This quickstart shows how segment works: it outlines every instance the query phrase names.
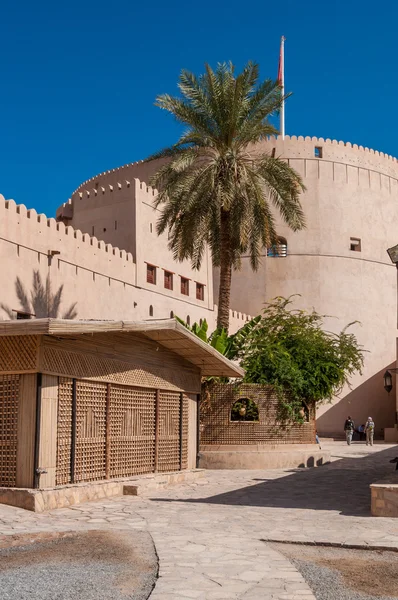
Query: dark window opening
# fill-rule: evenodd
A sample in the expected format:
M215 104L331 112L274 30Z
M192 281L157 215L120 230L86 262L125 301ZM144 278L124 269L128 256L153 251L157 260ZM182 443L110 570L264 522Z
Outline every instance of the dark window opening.
M254 422L259 422L259 415L258 406L253 400L244 397L234 402L232 406L230 419L231 421Z
M323 148L321 147L315 147L314 150L314 154L315 158L322 158L323 156Z
M17 311L16 314L16 319L19 320L23 320L30 319L35 316L33 315L28 313L20 312Z
M276 148L273 148L271 153L271 157L274 158L275 158L276 150Z
M350 238L350 250L353 251L357 252L361 252L361 239L359 238Z
M151 222L150 224L150 233L154 232L153 231L153 226Z
M286 238L282 237L278 237L278 242L267 249L267 256L270 257L286 257L287 255L287 242Z
M156 267L152 265L147 264L147 282L152 284L156 285Z
M103 232L106 232L107 231L106 228L103 228Z
M92 228L92 236L94 236L95 229L93 225Z
M196 283L196 299L199 300L203 301L204 299L204 285L199 283Z
M181 294L184 295L189 296L189 281L187 278L181 277Z
M189 326L191 322L189 314L186 319L187 326L188 324Z
M170 318L174 318L174 313L172 310L170 313Z
M149 310L149 316L151 316L152 317L154 313L153 307L154 306L150 305Z
M164 271L164 288L169 290L173 290L173 274L172 272Z

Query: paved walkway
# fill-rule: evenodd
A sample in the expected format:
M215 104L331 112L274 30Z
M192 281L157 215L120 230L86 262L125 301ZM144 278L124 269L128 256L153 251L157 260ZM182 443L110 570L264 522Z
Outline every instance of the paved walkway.
M229 599L256 600L314 600L314 596L305 581L289 560L267 545L266 540L317 542L384 547L398 549L398 520L371 517L369 483L392 471L394 467L387 461L398 454L397 446L378 445L372 448L357 444L349 447L337 441L331 445L334 463L321 468L305 470L233 471L208 471L205 479L159 492L156 497L126 497L86 504L41 515L0 505L0 533L9 534L43 531L61 531L81 529L149 530L155 542L160 562L160 577L150 600L194 599L205 600Z

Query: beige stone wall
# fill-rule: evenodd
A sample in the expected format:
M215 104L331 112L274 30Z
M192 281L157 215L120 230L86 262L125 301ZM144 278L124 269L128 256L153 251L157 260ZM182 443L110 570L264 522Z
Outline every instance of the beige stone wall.
M211 332L215 327L216 311L211 301L212 293L212 278L208 260L204 264L203 268L195 277L187 264L172 265L166 244L158 240L154 232L150 237L143 231L138 231L139 247L136 264L131 253L89 235L46 216L0 196L0 253L2 268L2 285L0 289L0 320L9 318L6 308L10 309L15 317L18 311L23 312L23 307L17 293L16 284L18 278L23 284L22 292L30 299L33 291L33 276L38 273L43 284L49 277L52 295L56 294L63 285L60 309L57 316L63 317L75 302L78 319L107 319L142 320L153 318L169 318L172 313L186 319L189 315L191 323L206 318ZM191 286L189 299L180 294L178 274L191 277L205 284L205 301L196 300L195 287ZM132 186L136 190L143 207L140 213L142 220L148 225L150 207L148 201L153 192L134 180ZM157 286L146 283L146 261L155 262L156 257L160 257ZM176 272L175 286L173 292L163 289L163 266ZM241 315L232 318L232 331L245 322ZM48 316L46 301L42 305L37 317ZM141 250L149 247L147 258ZM55 255L49 258L49 252Z
M351 329L367 351L363 375L354 377L352 390L346 389L334 403L320 408L318 412L318 430L322 433L341 434L345 418L350 414L359 425L370 415L374 418L378 434L382 428L394 426L395 418L394 394L388 396L383 388L383 373L388 366L395 364L396 315L397 311L396 271L385 250L397 243L396 219L398 194L398 165L397 160L377 152L341 142L312 138L300 138L286 136L285 140L271 140L260 145L261 150L269 152L274 148L277 156L285 157L302 176L307 189L302 201L307 220L307 230L293 233L278 220L278 230L288 241L288 258L264 258L257 274L252 273L247 259L243 259L242 270L234 275L232 290L232 307L256 315L266 302L277 296L301 295L294 304L298 307L317 310L322 314L334 316L326 321L328 329L336 332L352 321L361 321ZM361 238L362 252L355 252L350 250L350 237ZM322 147L322 159L314 158L315 147ZM217 273L215 273L215 295L217 292Z

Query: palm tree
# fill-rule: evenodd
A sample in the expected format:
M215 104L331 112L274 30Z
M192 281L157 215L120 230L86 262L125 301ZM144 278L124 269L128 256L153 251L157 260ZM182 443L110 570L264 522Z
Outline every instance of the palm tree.
M278 242L272 206L277 209L286 223L296 232L306 226L299 197L304 188L301 178L283 159L259 152L253 144L278 133L268 118L279 110L282 100L279 83L269 80L259 82L259 66L249 62L237 77L232 63L219 64L214 72L207 64L205 73L199 78L185 70L180 73L179 84L182 99L166 94L157 97L155 104L173 115L186 129L176 144L148 158L167 158L163 165L151 179L151 184L160 190L154 205L163 207L157 226L158 235L168 230L170 247L176 260L191 259L194 268L200 268L206 246L210 247L214 266L220 266L220 281L217 326L228 331L232 269L239 268L241 255L249 253L252 270L257 270L262 250Z
M56 318L59 316L63 292L63 285L61 285L55 293L52 292L51 283L48 275L44 284L39 271L34 269L33 274L32 288L29 299L28 293L20 278L16 277L15 286L16 294L24 313L33 315L37 318L43 318L47 317ZM75 302L63 313L62 318L67 319L75 319L77 315L76 307L77 303ZM2 303L0 307L6 312L10 319L15 319L15 312L9 307Z

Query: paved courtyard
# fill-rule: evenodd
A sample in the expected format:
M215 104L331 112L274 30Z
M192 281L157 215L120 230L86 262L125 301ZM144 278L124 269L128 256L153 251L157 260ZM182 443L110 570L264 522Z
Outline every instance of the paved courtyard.
M150 600L176 600L180 599L227 600L314 600L314 595L294 565L266 541L317 542L394 549L398 549L398 519L371 517L369 484L394 470L389 460L398 454L398 446L378 445L371 448L359 443L349 447L344 443L335 442L323 445L332 449L333 463L322 468L305 470L231 471L208 471L204 479L158 492L154 495L143 497L126 496L106 501L94 502L45 514L36 514L0 504L0 534L10 535L43 531L108 530L149 531L156 545L160 566L158 581Z

